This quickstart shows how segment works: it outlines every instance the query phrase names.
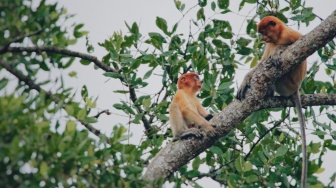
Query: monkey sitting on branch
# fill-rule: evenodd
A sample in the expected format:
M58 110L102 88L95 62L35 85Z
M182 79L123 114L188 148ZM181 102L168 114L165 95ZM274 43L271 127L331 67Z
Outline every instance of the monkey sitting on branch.
M287 97L291 97L295 104L297 110L301 133L302 145L302 163L301 186L303 188L307 187L307 159L305 127L305 123L303 115L302 110L299 91L302 82L306 75L307 60L305 60L302 62L280 78L278 78L268 91L268 95L272 94L276 92L281 96ZM275 54L277 50L277 46L282 45L290 45L297 41L301 37L300 33L286 26L282 21L277 18L273 16L265 16L260 22L257 27L258 31L262 36L262 40L266 41L266 46L262 57L260 62L264 62L267 59ZM245 98L246 92L250 85L251 79L254 73L258 68L259 63L255 68L250 71L245 77L238 91L237 95L237 99L242 100ZM279 61L273 62L276 67L280 67Z
M196 96L196 93L200 91L202 84L199 77L196 73L190 72L180 76L177 83L178 89L169 107L170 123L171 128L174 136L173 141L186 138L192 136L197 138L201 138L202 134L199 127L203 129L209 136L215 136L215 131L213 127L209 121L213 116L207 112L201 104L199 100Z

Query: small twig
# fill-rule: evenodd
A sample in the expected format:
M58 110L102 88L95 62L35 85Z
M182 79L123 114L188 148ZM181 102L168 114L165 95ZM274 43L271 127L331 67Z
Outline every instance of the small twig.
M259 138L256 143L253 144L250 150L244 158L244 160L248 160L247 159L250 155L253 150L258 144L267 134L280 125L282 124L289 115L288 113L286 116L287 117L285 117L281 120L277 122L274 126L265 132L266 133L259 137Z
M97 115L93 116L93 117L98 119L101 114L106 113L104 114L110 115L111 114L107 108L106 110L104 110L98 113Z

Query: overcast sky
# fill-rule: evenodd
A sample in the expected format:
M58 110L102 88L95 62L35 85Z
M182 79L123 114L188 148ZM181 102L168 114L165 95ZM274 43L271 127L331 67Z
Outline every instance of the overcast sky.
M136 21L140 27L140 31L143 35L154 31L159 32L155 24L155 20L157 16L161 17L167 20L169 28L181 19L183 14L176 10L173 0L58 0L59 4L65 7L70 14L76 14L72 21L85 24L84 30L89 31L89 37L96 51L92 54L100 58L107 53L102 48L98 47L97 43L102 42L109 37L116 31L120 31L127 33L126 21L129 25ZM79 90L84 84L87 85L91 96L99 96L97 107L102 110L107 109L115 113L120 113L112 107L113 104L127 98L126 96L114 95L113 91L121 87L120 83L109 80L102 76L102 71L92 69L92 65L87 67L73 65L68 72L74 70L78 72L78 78L69 78L67 83ZM307 0L307 7L314 6L314 13L325 19L336 7L336 0ZM102 115L96 127L104 132L108 135L111 133L113 125L120 123L125 124L128 119L122 116L114 114L110 116ZM242 24L246 24L244 20L251 10L251 16L255 14L255 10L252 11L253 7L249 7L243 10L245 11L244 15L230 14L218 17L221 19L230 20L234 31L238 32ZM189 17L194 17L195 13L198 9L197 7L183 18L177 33L183 33L187 36L189 29ZM336 166L330 155L329 160L325 161L326 172L321 179L325 182L329 182L330 175L335 172ZM132 143L138 144L140 140L144 130L141 125L131 125L131 130L133 133ZM70 48L77 51L86 52L85 41L83 38L77 45ZM304 34L308 32L321 22L317 20L307 28L302 26L299 31ZM197 0L185 0L184 3L188 2L191 6L197 4ZM237 5L237 1L231 0L231 4L235 1L236 5L232 5L234 11L238 12ZM248 70L241 69L242 73L238 75L245 75ZM316 56L307 62L311 62L318 59ZM243 77L239 77L236 82L239 83ZM241 33L246 32L243 25ZM206 13L206 17L212 15Z

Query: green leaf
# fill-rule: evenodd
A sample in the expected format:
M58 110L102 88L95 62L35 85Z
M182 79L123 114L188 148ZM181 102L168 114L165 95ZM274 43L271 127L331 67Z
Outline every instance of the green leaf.
M151 104L151 99L150 98L146 98L142 101L142 105L146 108L149 108Z
M222 31L224 32L220 32L220 36L224 38L225 39L231 39L233 37L233 33L231 32L226 32Z
M77 72L76 71L72 71L67 74L71 77L77 77Z
M147 79L151 76L154 69L150 69L152 70L147 71L144 76L143 79L143 80Z
M251 175L246 178L246 182L249 183L257 182L258 180L258 176L257 176L253 174L254 175Z
M201 20L205 21L204 9L202 8L200 8L197 13L197 20L203 19Z
M82 65L86 65L85 66L90 64L92 62L87 60L81 59L80 62Z
M82 121L86 123L96 123L97 122L97 118L89 117L85 117Z
M66 123L66 132L71 133L75 132L76 128L76 123L74 121L70 120Z
M229 82L224 82L219 85L218 89L219 91L228 89L233 83L232 81L227 81Z
M258 1L256 0L245 0L243 1L251 4L254 4Z
M227 9L229 6L229 0L218 0L217 3L219 8L222 9Z
M288 146L282 146L278 148L276 152L276 157L284 156L287 152L288 150Z
M48 177L48 172L49 168L47 163L44 161L42 161L40 165L40 166L39 170L41 175L42 175L43 178L47 179Z
M284 133L282 132L279 137L279 141L282 142L284 139Z
M222 150L218 147L216 146L212 146L209 150L215 154L220 155L224 154L223 153Z
M191 170L187 172L186 171L185 176L187 176L189 178L193 178L199 176L200 172L196 170Z
M82 89L81 90L81 95L84 100L85 100L86 97L87 99L88 95L88 91L86 85L83 85Z
M258 63L259 58L257 57L259 56L254 56L254 57L251 62L250 68L251 68L255 67Z
M325 168L320 168L314 173L319 174L320 174L324 172L325 170Z
M112 72L107 72L103 74L104 76L114 78L122 78L122 75L118 73Z
M238 159L237 157L234 163L234 165L237 171L239 172L243 172L242 165L242 161L243 161L242 157L238 157Z
M312 134L320 136L323 136L327 134L325 131L315 131L310 134Z
M313 143L309 146L311 153L312 153L316 154L320 152L321 143L319 142L317 143Z
M156 116L160 119L160 120L165 121L165 122L169 120L168 116L167 116L163 114L160 114Z
M200 7L205 7L207 4L207 0L198 0L198 3Z
M82 120L87 117L87 114L86 109L82 109L78 112L77 117L77 119L80 120Z
M216 3L215 2L211 2L211 8L214 12L216 8Z
M201 160L199 156L198 156L193 160L192 165L192 169L194 170L198 170L199 167L201 163Z
M0 90L1 90L7 86L9 80L5 78L2 78L0 81Z
M73 116L74 114L74 109L71 105L67 105L65 108L65 109L69 116Z
M170 35L168 32L167 28L167 24L166 20L160 17L156 17L156 23L157 27L161 29L166 35Z
M244 165L244 172L246 172L252 170L253 165L252 164L251 162L247 161L246 161Z

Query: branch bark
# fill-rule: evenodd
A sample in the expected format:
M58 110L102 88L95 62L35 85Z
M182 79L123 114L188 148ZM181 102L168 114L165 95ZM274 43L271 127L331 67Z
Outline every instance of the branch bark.
M259 110L267 108L283 107L294 106L288 99L281 97L272 97L264 99L267 89L275 80L291 70L296 65L300 63L317 50L325 45L336 36L336 11L334 11L325 21L306 35L300 38L297 42L292 45L287 47L280 55L282 64L280 70L271 64L272 58L266 60L254 74L251 82L251 86L246 95L246 99L242 101L235 100L231 103L221 112L212 119L210 123L217 125L216 136L212 138L206 137L201 140L187 140L170 143L161 150L151 161L143 178L148 181L155 181L166 178L169 174L174 172L189 161L210 147L220 138L224 136L232 130L253 112ZM317 94L315 95L302 95L302 106L331 105L336 105L336 94L327 95Z

